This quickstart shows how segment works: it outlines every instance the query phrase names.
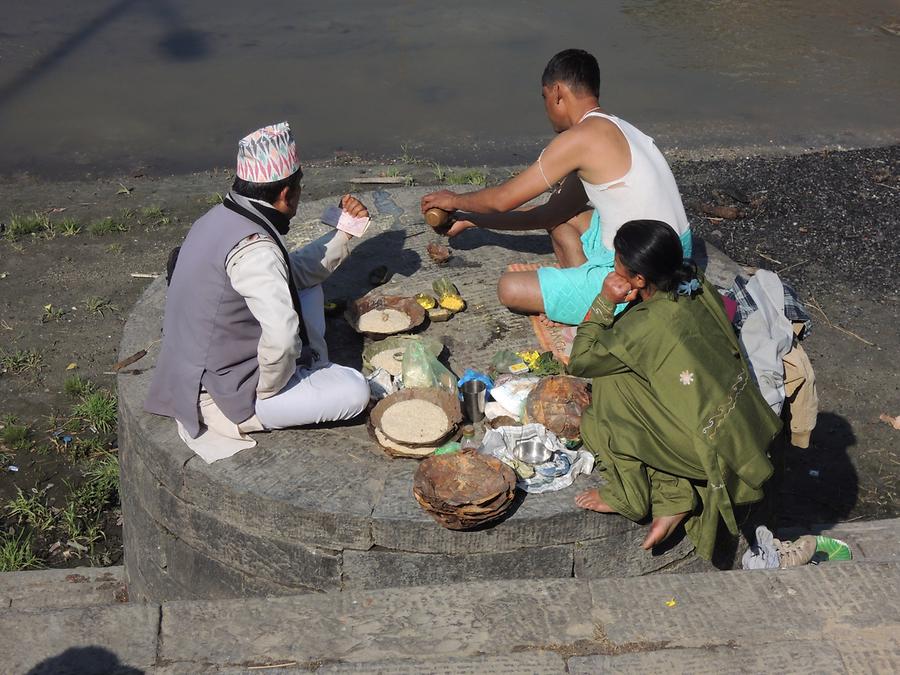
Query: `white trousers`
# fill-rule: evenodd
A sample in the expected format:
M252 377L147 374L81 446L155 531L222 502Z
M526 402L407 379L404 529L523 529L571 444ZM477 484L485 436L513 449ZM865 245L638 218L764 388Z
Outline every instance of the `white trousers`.
M351 368L334 364L329 364L316 369L298 368L285 387L275 395L265 399L257 399L255 410L257 418L267 430L349 419L360 414L368 404L370 393L367 381L361 373Z
M325 336L324 293L321 284L298 291L309 348L312 352L312 363L310 368L299 367L282 390L269 398L257 400L255 409L257 417L265 429L276 429L349 419L361 413L368 403L370 392L367 382L361 373L351 368L329 363Z
M303 320L307 336L307 344L312 353L312 367L317 368L329 364L328 350L325 335L326 329L324 311L324 292L321 285L318 285L298 291Z

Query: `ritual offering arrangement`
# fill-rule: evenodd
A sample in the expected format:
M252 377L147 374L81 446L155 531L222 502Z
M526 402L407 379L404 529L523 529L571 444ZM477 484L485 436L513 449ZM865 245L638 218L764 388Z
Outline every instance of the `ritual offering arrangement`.
M385 296L369 294L349 304L345 316L349 324L358 332L376 339L402 332L407 332L422 324L425 318L425 311L414 298L399 296Z
M443 527L454 530L465 530L492 522L503 516L512 503L515 492L516 476L512 469L496 458L469 450L429 457L420 464L414 478L413 494L420 506Z
M421 343L429 353L436 357L440 355L444 347L443 343L435 339L422 336L397 335L388 337L382 340L368 344L364 349L362 355L363 373L368 374L380 368L384 370L393 377L399 377L402 373L402 361L407 348L414 343Z
M429 455L457 434L462 418L458 398L443 389L429 388L408 388L392 394L379 401L371 412L369 423L377 442L390 456L417 458Z
M447 277L441 277L433 282L432 287L438 299L438 305L443 308L453 313L456 313L464 310L466 305L457 288Z
M571 440L580 438L580 426L582 413L590 405L591 395L588 389L588 383L582 379L569 376L549 376L541 379L528 395L525 403L524 418L525 423L537 422L561 438Z

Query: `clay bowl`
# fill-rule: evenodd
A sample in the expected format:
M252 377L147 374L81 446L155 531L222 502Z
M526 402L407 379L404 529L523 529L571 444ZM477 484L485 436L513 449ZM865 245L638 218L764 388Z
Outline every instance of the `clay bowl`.
M349 304L345 314L346 320L355 331L374 340L379 340L393 334L410 332L422 324L426 316L426 311L411 297L387 295L369 294ZM371 310L392 309L406 314L410 319L410 325L402 329L383 333L367 331L360 331L359 326L359 318Z
M387 450L396 452L397 448L392 446L396 445L411 449L430 447L431 448L439 447L445 440L456 432L459 425L462 421L462 414L458 398L441 389L420 387L400 390L384 398L375 405L370 414L370 424L375 429L391 443L379 443ZM438 439L425 443L416 443L402 442L390 437L381 427L381 419L385 411L393 405L413 399L424 400L439 406L447 416L449 424L448 431Z

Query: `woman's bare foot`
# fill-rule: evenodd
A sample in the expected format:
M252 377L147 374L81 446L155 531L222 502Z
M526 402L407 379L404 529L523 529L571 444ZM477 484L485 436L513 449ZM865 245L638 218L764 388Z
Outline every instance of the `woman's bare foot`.
M581 508L604 513L616 513L616 511L603 500L599 494L598 489L591 489L583 492L576 496L575 501L576 505Z
M648 533L641 546L645 550L649 550L669 537L688 514L688 512L668 516L658 517L653 519Z

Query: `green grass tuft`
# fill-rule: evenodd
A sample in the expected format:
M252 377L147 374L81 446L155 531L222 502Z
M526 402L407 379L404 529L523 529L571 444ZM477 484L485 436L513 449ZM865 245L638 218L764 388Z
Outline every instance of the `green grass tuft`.
M7 502L5 509L9 515L16 518L18 524L26 523L34 529L43 532L50 531L55 525L55 516L49 507L43 503L43 493L33 489L31 495L27 495L17 486L17 496Z
M33 553L30 536L25 536L23 531L16 535L0 532L0 572L8 572L43 567L42 561Z
M5 424L2 430L0 430L0 441L9 448L17 451L28 450L31 446L31 431L28 426L12 423Z
M129 228L127 218L123 218L115 219L111 217L107 217L93 222L88 225L88 232L93 236L103 236L114 233L127 232ZM123 216L131 212L124 211Z
M42 307L41 323L45 323L57 321L65 314L65 310L58 307L55 307L51 304L47 304Z
M117 397L106 390L97 390L84 396L80 402L73 407L72 412L73 417L81 421L98 433L110 433L117 425Z
M60 222L59 227L60 233L65 237L77 236L82 230L81 226L71 219L66 219Z
M0 348L0 370L14 374L23 374L30 373L34 375L38 374L43 366L43 358L40 352L33 350L19 350L12 352L8 352Z
M84 305L86 310L90 313L95 313L104 316L108 312L112 313L118 311L118 307L112 304L109 299L98 296L91 296L85 300Z
M446 182L452 185L464 185L485 186L487 178L485 173L476 169L472 169L460 172L450 172L446 174Z
M65 508L59 514L59 524L72 540L87 540L89 546L105 536L100 525L103 513L108 506L118 502L119 476L118 456L109 452L104 452L93 459L87 469L83 472L84 480L80 486L70 491Z
M67 396L76 399L81 399L96 390L96 386L89 380L77 374L73 374L64 381L64 391Z
M29 215L23 215L15 214L10 216L10 220L5 229L4 236L8 241L16 241L22 238L43 233L53 232L53 228L47 216L36 212Z
M442 183L447 180L448 172L447 168L442 166L438 163L434 163L432 167L434 177L437 182Z
M143 225L152 230L170 224L171 219L160 206L150 206L140 209L138 222Z

